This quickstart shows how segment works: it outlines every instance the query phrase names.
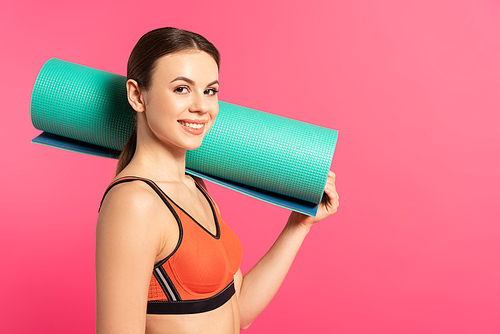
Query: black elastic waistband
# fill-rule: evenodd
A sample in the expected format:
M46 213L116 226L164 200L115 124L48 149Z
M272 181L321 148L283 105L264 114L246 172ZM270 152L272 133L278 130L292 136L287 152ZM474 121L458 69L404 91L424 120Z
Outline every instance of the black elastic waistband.
M163 301L148 301L147 310L147 314L192 314L205 312L216 309L226 303L235 293L234 282L233 281L225 287L222 291L212 297L206 299L198 300Z

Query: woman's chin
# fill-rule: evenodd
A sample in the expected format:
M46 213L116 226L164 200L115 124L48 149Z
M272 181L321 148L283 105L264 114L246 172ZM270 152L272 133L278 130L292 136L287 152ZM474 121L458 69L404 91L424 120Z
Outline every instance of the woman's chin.
M195 150L199 148L202 144L202 139L204 138L201 138L196 140L190 141L185 143L184 148L187 150Z
M187 148L188 151L190 151L198 149L201 145L201 144L199 145L194 145Z

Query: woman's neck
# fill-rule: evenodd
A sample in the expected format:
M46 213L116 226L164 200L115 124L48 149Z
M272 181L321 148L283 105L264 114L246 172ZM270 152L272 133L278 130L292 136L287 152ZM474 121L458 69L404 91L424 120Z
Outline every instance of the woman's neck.
M134 173L138 176L149 178L155 181L161 181L174 182L183 181L185 177L185 165L186 149L182 149L158 143L146 145L142 144L138 140L138 144L134 155L131 161L127 166L124 174L130 175Z

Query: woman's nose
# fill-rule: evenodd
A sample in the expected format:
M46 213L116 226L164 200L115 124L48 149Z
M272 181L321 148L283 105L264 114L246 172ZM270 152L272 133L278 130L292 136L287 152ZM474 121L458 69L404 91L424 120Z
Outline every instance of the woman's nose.
M192 103L190 109L191 113L192 112L206 113L210 111L210 108L208 103L205 98L204 94L194 94Z

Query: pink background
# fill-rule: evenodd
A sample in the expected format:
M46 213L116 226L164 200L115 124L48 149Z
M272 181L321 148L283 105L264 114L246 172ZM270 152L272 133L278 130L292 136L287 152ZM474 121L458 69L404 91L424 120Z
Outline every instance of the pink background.
M29 143L40 132L32 127L29 113L31 88L43 62L53 57L125 75L127 57L140 35L156 27L174 26L199 32L215 43L222 53L221 100L340 130L339 141L332 168L337 174L337 188L342 200L338 213L312 229L278 295L246 333L500 333L500 216L499 212L500 158L500 2L492 0L346 1L159 1L144 5L137 1L83 1L2 1L0 12L2 119L0 123L1 166L0 255L0 333L91 333L95 325L94 235L98 204L105 188L112 178L116 161L68 152ZM271 245L286 221L287 211L210 184L209 190L221 209L226 222L237 232L244 246L243 271L247 272Z

